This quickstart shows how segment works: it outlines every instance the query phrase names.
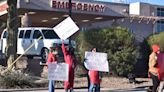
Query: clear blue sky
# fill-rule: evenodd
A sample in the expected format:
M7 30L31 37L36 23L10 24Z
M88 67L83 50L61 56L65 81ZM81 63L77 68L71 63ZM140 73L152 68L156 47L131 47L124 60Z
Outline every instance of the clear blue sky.
M127 2L127 3L138 2L147 2L152 4L163 5L164 5L164 0L121 0ZM109 2L116 1L120 1L118 0L96 0L99 1L105 1Z

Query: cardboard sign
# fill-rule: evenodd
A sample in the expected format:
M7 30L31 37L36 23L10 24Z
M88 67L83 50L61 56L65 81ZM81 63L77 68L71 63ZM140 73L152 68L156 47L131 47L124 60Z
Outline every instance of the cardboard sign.
M85 59L86 59L85 63L84 63L86 68L90 70L94 70L106 72L109 72L109 68L107 58L107 53L92 52L85 52Z
M68 64L64 63L51 63L49 64L48 65L48 79L51 80L63 81L67 81L68 79Z
M64 40L71 36L72 35L77 31L79 30L78 26L76 25L70 17L67 18L60 23L56 26L53 28L57 34L60 38L60 39Z

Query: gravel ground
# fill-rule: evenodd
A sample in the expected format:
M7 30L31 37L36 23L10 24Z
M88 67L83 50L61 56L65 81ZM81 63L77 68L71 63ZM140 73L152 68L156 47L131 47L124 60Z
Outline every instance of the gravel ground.
M123 89L138 88L147 87L152 85L151 80L150 78L136 78L137 83L136 84L130 83L129 84L129 80L127 78L119 77L105 77L102 79L101 86L101 87L105 88L116 89ZM75 78L74 86L77 87L87 87L87 78L85 77L81 78Z

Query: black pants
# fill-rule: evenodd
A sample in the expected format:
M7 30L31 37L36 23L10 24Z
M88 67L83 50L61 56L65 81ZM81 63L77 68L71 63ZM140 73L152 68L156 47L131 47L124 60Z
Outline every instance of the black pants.
M158 88L160 82L158 78L158 76L156 76L151 73L150 74L150 75L152 79L153 87L152 88L152 92L157 92L157 88Z

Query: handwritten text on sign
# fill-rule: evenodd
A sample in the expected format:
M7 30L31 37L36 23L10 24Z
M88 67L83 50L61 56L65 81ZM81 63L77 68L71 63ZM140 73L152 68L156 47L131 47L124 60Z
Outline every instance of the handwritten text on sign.
M77 31L80 29L78 27L70 17L67 18L60 23L58 25L53 28L57 34L60 38L60 39L64 40L71 36L72 35Z
M109 70L107 58L107 54L106 53L92 52L85 52L85 58L86 60L85 65L87 69L91 70L95 70L100 71L109 72Z
M48 66L48 79L51 80L65 81L68 80L68 64L64 63L50 63Z

